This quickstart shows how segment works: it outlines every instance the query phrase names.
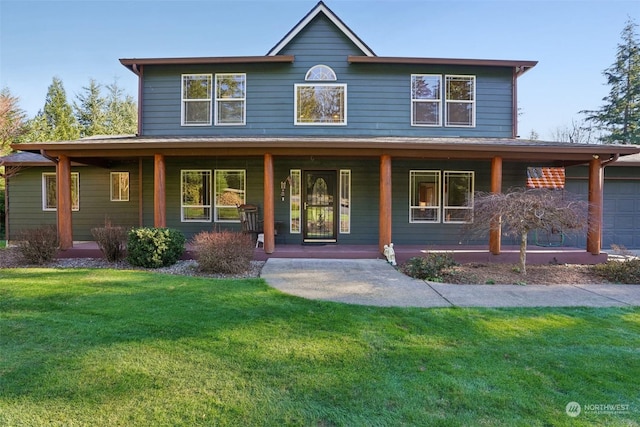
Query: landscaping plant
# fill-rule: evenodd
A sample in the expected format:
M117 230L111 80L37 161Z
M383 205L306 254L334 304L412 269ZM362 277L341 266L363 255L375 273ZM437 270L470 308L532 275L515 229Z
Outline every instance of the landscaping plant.
M52 261L57 254L58 248L58 243L57 228L51 225L36 228L24 229L17 233L17 244L18 250L27 264L43 264Z
M127 245L127 260L131 265L149 268L156 268L168 266L176 263L185 251L185 236L179 231L174 229L164 228L137 228L129 231Z
M408 276L419 279L437 282L442 281L443 271L458 264L449 253L438 253L432 252L424 256L410 258L406 263L401 266L401 271Z
M114 226L107 219L104 226L91 229L91 233L99 248L108 262L117 262L124 259L127 239L127 232L124 227Z
M240 273L249 269L254 252L254 245L250 235L238 232L226 231L220 231L208 232L204 231L198 234L193 238L192 243L199 268L203 271L209 272L233 274Z

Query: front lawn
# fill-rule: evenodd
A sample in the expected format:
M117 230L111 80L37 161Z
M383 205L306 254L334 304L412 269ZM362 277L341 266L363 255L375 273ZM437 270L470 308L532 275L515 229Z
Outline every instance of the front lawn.
M282 294L266 286L262 279L226 280L162 275L148 272L82 269L1 269L0 274L0 426L197 426L289 426L502 425L506 426L583 425L639 426L638 381L640 377L640 308L579 309L421 309L364 307L304 300ZM580 403L581 414L570 418L565 410L570 401Z

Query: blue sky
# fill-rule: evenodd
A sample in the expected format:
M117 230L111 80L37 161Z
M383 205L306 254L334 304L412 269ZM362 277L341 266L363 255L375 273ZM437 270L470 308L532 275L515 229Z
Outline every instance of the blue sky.
M548 140L553 131L581 118L578 112L584 109L597 109L608 91L602 71L613 63L621 31L629 17L640 25L640 2L620 0L597 1L581 0L529 1L507 0L444 1L428 0L324 0L326 4L378 55L450 58L538 60L539 64L519 79L520 135L527 138L532 129ZM47 90L54 76L62 78L70 103L92 77L102 84L117 82L129 95L137 96L137 77L119 63L118 58L264 55L316 4L316 0L202 0L196 1L156 0L64 1L0 0L0 87L8 87L20 100L20 106L32 117L43 107Z

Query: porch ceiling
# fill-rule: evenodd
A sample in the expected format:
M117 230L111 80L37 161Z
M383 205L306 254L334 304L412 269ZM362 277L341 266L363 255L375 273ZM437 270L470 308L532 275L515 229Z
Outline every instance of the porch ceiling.
M63 154L75 159L103 157L110 158L162 155L171 156L239 156L271 154L275 156L297 156L306 155L336 157L375 157L386 155L398 158L450 159L490 159L497 156L509 161L529 161L586 162L597 156L604 161L617 155L622 156L640 153L640 146L562 143L516 139L386 137L187 137L138 137L126 136L67 141L20 144L13 144L12 149L43 154L54 157Z

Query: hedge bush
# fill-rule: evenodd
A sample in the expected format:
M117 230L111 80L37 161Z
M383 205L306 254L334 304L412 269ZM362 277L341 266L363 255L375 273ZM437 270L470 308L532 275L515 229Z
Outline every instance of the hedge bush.
M52 225L35 228L22 230L17 233L17 248L27 264L43 264L51 261L56 257L58 250L58 242L57 227Z
M640 284L640 259L636 258L633 258L622 261L612 260L602 264L598 264L593 267L594 271L600 276L613 283L628 284Z
M152 228L144 227L130 230L128 234L127 247L127 260L131 265L149 268L158 268L175 264L185 251L185 236L179 231L174 229L164 228Z
M458 264L449 253L429 253L425 256L417 257L411 257L406 263L401 266L401 271L410 277L432 281L441 281L442 279L443 271Z
M125 253L127 238L127 232L124 227L112 226L110 222L107 221L104 227L96 227L91 229L91 233L99 248L108 262L116 262L120 261L125 257Z
M229 231L220 231L218 232L202 232L196 235L192 240L192 244L200 270L208 272L231 274L237 274L248 270L254 253L254 244L250 235L242 233Z

